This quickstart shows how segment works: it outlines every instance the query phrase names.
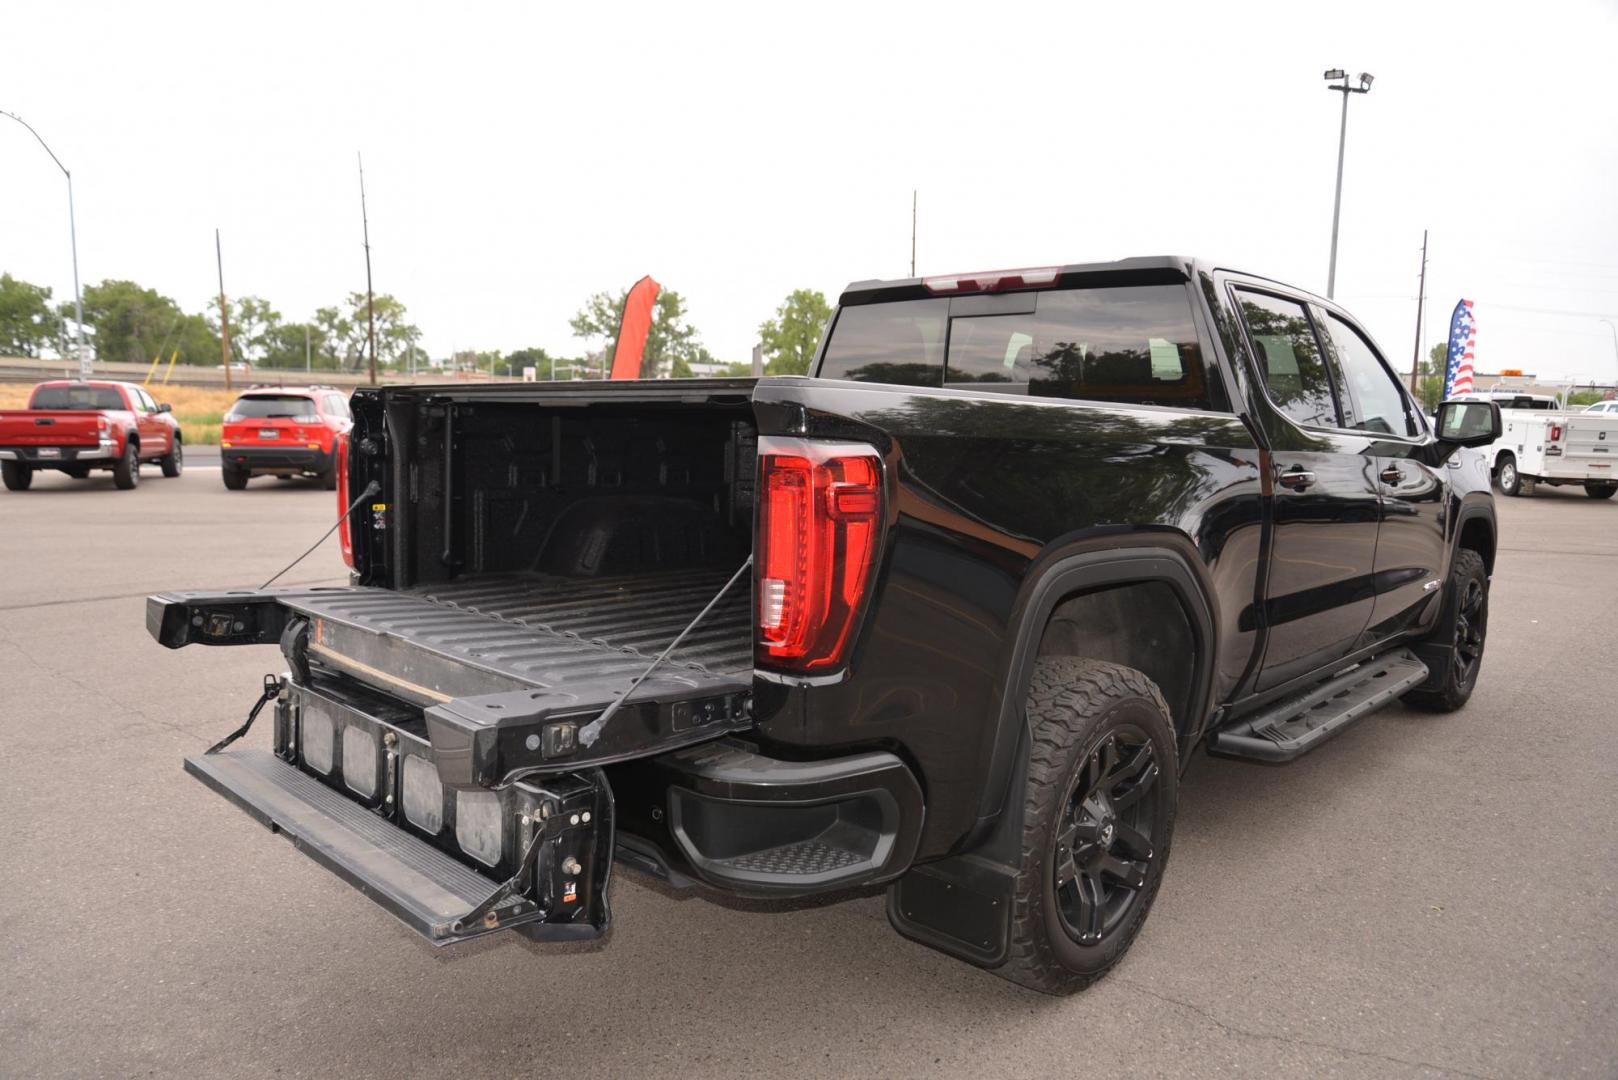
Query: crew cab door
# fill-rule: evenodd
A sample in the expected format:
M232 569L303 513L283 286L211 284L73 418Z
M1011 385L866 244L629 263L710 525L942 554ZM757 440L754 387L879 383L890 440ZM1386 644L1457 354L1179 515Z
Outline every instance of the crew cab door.
M1346 392L1344 400L1346 426L1370 435L1376 460L1376 478L1383 497L1374 568L1375 598L1367 636L1370 641L1386 638L1412 626L1430 622L1437 612L1436 596L1444 580L1449 549L1446 534L1447 484L1442 472L1461 467L1463 456L1453 453L1437 470L1423 460L1430 438L1416 408L1368 335L1342 313L1317 309L1318 324L1333 350Z
M126 391L126 395L130 400L130 407L135 416L140 439L142 456L146 457L159 450L166 452L169 448L170 437L170 427L158 411L156 403L144 389L135 388Z
M1264 426L1270 440L1274 522L1263 613L1269 634L1255 689L1266 690L1343 657L1358 647L1372 616L1374 567L1380 512L1376 457L1367 434L1347 428L1340 389L1314 316L1305 300L1257 283L1233 285L1232 297L1243 322L1256 371L1251 399L1255 419Z

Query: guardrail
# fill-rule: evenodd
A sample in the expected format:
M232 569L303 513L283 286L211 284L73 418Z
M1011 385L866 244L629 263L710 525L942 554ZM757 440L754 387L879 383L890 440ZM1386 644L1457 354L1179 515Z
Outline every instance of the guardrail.
M315 382L347 388L368 385L367 373L274 368L257 368L246 371L231 371L231 386L240 390L254 384L306 385ZM78 379L78 365L74 360L0 357L0 383L34 383L52 379ZM172 368L167 384L225 389L225 372L214 367L177 365ZM438 383L457 384L472 381L506 381L483 373L420 373L413 377L408 374L379 372L378 383ZM94 368L94 378L140 383L146 379L150 365L99 361ZM166 364L160 367L151 385L161 385Z

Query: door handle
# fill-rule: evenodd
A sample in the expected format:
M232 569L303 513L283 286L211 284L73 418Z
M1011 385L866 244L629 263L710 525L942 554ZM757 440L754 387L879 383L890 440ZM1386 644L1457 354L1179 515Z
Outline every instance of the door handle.
M1277 479L1282 486L1291 490L1302 490L1312 485L1316 478L1313 472L1295 468L1279 475Z
M1402 481L1402 472L1395 466L1389 466L1381 471L1378 475L1380 480L1384 483L1390 485L1396 485Z

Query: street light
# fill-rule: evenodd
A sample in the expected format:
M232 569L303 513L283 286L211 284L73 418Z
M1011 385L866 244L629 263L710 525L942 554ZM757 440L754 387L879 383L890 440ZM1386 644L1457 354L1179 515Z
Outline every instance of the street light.
M77 261L76 240L76 225L74 212L71 173L54 153L35 129L15 113L0 110L0 115L8 116L24 126L36 139L62 171L67 180L70 217L70 234L74 282L77 341L81 379L88 379L92 373L89 355L85 348L83 331L84 323Z
M1597 320L1609 326L1609 330L1613 333L1615 354L1615 358L1618 358L1618 325L1615 325L1613 320L1602 318Z
M1374 80L1372 75L1363 72L1357 76L1358 86L1351 85L1347 72L1341 69L1331 69L1324 72L1324 77L1328 82L1337 83L1340 79L1340 85L1331 85L1327 89L1342 93L1343 101L1337 169L1327 293L1328 300L1334 297L1339 225L1346 130L1347 107L1350 93L1368 93Z

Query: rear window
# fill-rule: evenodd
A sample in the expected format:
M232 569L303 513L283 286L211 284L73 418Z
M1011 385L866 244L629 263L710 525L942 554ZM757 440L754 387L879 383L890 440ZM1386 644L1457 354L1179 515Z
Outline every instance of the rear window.
M42 410L123 410L126 406L118 389L106 387L67 386L40 387L33 393L30 408Z
M312 419L316 417L316 408L312 398L294 395L253 395L239 398L224 417L226 421L249 419L286 418L305 418Z
M924 386L958 386L1050 397L1207 408L1212 401L1186 290L1180 284L1044 291L1034 294L1007 294L1007 305L1025 309L1014 313L984 312L984 297L943 298L843 307L829 338L820 373L821 377Z

